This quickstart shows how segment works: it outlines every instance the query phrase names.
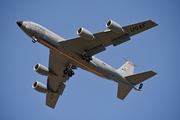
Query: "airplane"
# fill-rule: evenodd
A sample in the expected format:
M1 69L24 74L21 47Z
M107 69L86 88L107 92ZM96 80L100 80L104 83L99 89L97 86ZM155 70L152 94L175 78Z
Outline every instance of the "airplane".
M49 56L49 63L48 68L38 63L34 66L34 70L41 75L47 76L47 86L37 81L32 84L32 87L37 91L41 93L46 93L46 105L52 108L55 108L57 101L62 94L65 88L65 82L76 73L73 71L78 68L82 68L82 69L93 73L101 77L118 83L117 97L122 100L126 99L125 98L132 89L139 91L141 91L143 85L142 82L153 76L157 74L157 73L151 70L150 71L134 74L134 69L135 65L131 62L127 61L117 70L94 56L96 54L106 50L106 47L110 45L116 46L130 40L130 37L153 27L157 26L158 24L151 20L141 22L122 27L117 23L112 20L107 21L106 26L108 30L92 34L91 32L81 26L77 31L78 37L66 40L59 36L42 26L34 22L25 20L23 21L16 21L17 25L31 38L33 43L39 42L41 44L49 48L50 49ZM138 88L135 86L139 84Z

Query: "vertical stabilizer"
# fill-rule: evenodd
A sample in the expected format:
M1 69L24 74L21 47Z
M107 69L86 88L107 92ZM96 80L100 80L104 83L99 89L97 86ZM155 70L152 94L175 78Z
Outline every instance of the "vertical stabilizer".
M117 70L121 75L125 77L126 76L133 75L134 71L134 69L135 65L129 61L128 61L124 64L118 69Z

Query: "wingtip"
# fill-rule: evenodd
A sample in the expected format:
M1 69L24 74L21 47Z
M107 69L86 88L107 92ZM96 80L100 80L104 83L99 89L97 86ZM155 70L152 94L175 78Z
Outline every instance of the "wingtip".
M153 76L157 74L157 73L152 70L151 71L153 74Z
M153 26L158 26L158 24L152 20L149 20L152 22Z

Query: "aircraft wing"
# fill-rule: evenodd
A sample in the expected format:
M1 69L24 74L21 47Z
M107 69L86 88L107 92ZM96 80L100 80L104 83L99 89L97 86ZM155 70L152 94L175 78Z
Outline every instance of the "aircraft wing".
M127 41L130 40L130 36L132 36L139 33L151 28L157 26L157 24L151 20L147 20L149 21L146 21L130 25L122 27L126 32L116 33L110 30L108 30L101 32L93 34L97 39L95 40L86 40L81 37L70 39L66 41L59 42L59 44L63 47L68 47L68 49L70 49L79 54L82 54L83 52L87 52L89 56L91 56L98 53L103 51L107 49L105 48L110 45L114 45L115 46Z
M58 99L60 95L62 95L64 88L65 88L65 84L62 82L64 82L70 78L66 75L65 77L63 71L64 70L66 69L66 65L68 64L68 61L64 58L60 56L57 52L50 50L49 59L49 70L55 75L49 76L48 75L47 85L48 91L46 95L46 105L52 108L54 108Z

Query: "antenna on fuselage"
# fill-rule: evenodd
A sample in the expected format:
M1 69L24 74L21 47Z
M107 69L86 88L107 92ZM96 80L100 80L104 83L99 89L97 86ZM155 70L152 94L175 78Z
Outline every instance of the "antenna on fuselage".
M123 57L120 57L127 62L128 61L136 67L137 67L137 65L128 60Z

